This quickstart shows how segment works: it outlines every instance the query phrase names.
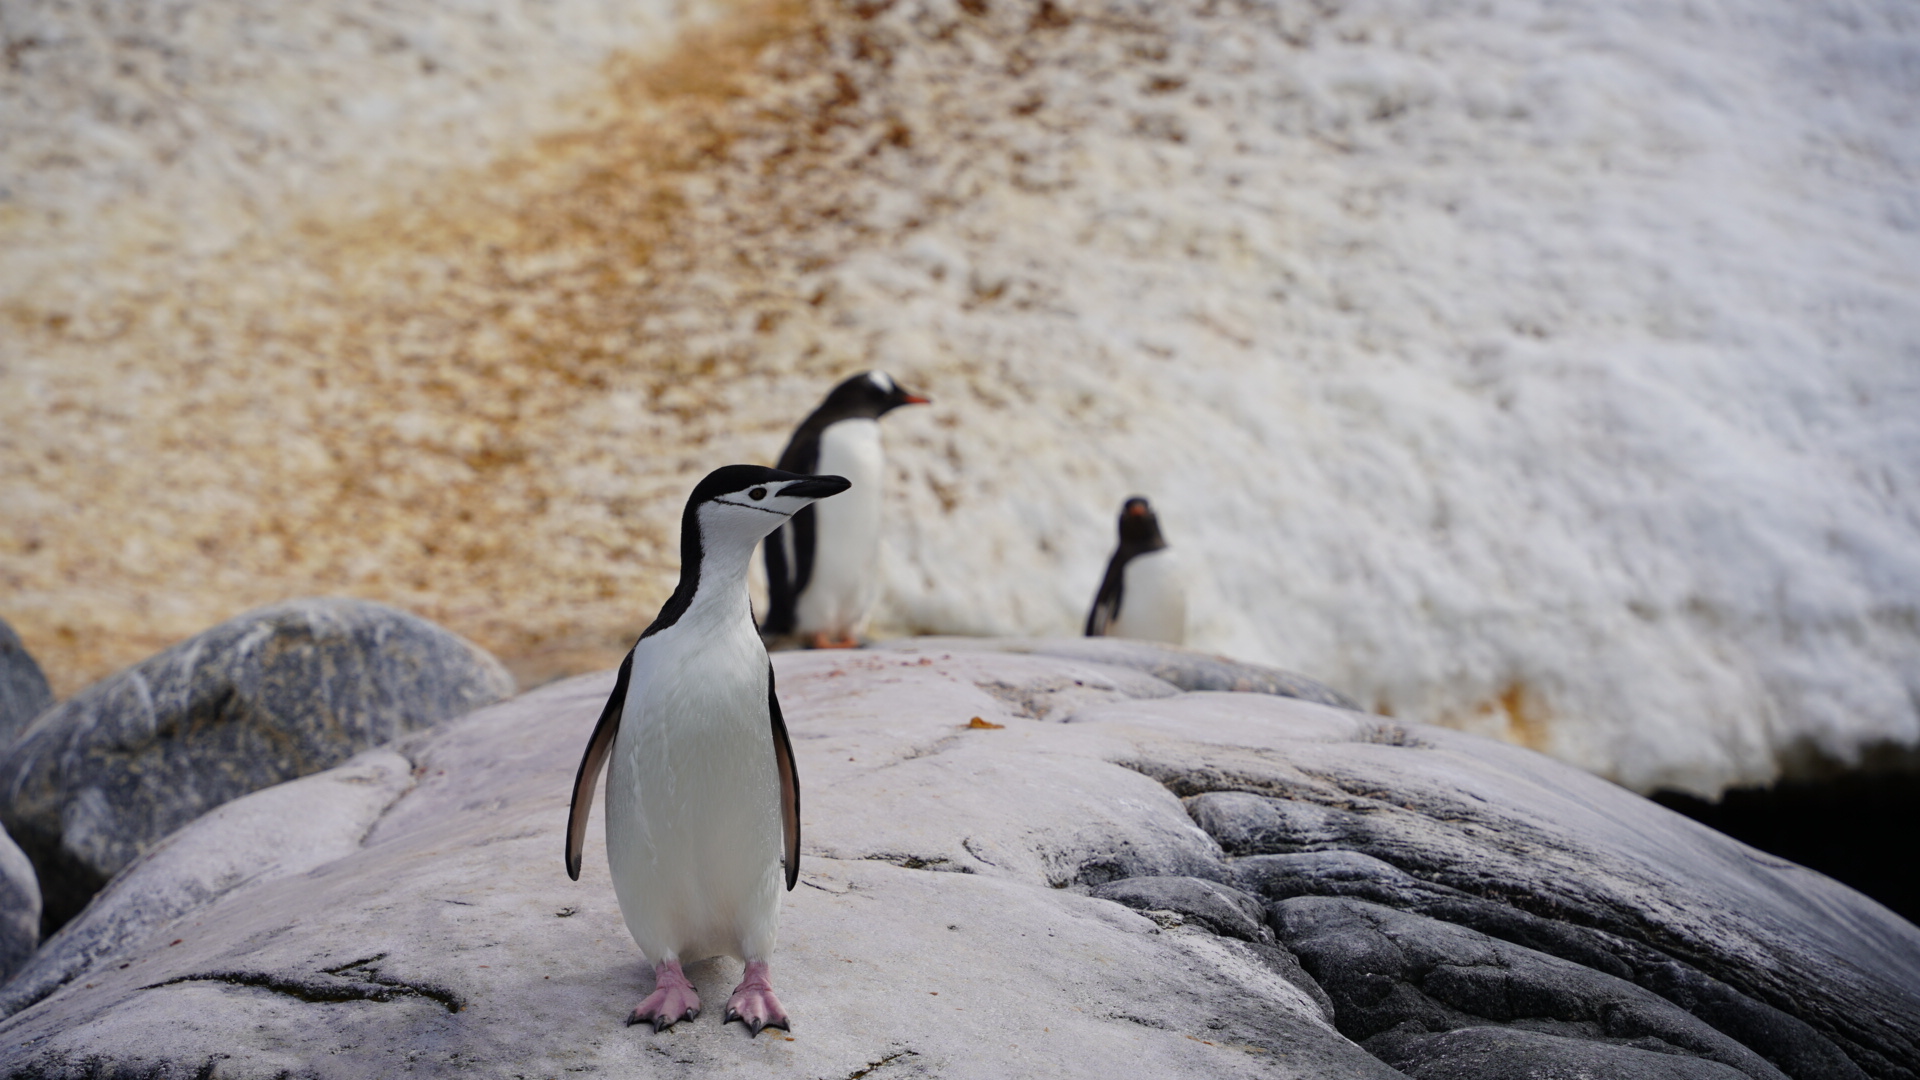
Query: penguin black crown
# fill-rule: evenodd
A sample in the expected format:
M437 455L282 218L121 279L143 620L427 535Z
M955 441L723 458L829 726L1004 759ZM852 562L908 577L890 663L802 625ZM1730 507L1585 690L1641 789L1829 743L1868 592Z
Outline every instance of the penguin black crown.
M632 1013L628 1023L651 1022L656 1032L699 1013L700 1001L681 964L723 954L745 961L745 974L728 1001L726 1020L742 1020L755 1035L765 1026L788 1028L788 1018L770 986L768 959L775 945L782 879L790 891L799 877L800 784L769 659L754 625L745 582L756 543L794 514L852 486L840 476L806 476L750 464L718 468L695 486L682 513L681 574L676 589L624 659L576 774L566 836L565 865L570 878L579 878L590 805L600 771L607 768L606 848L616 894L628 928L655 973L655 988Z

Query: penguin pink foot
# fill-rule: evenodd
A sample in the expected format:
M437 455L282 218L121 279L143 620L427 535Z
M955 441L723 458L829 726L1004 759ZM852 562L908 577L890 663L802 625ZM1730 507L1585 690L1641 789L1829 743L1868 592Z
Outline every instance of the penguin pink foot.
M741 1021L748 1027L751 1036L756 1036L763 1028L772 1027L790 1031L789 1019L770 987L768 964L764 961L751 961L746 964L745 973L741 982L734 990L728 1002L724 1022Z
M674 1023L695 1018L701 1009L698 995L677 960L664 960L655 966L656 987L634 1010L628 1019L628 1025L650 1022L656 1033L671 1027Z

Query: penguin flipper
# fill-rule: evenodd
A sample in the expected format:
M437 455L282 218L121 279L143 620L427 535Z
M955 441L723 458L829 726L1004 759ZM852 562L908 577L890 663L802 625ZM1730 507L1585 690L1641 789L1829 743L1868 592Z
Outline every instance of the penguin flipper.
M773 668L769 662L768 701L772 737L779 780L786 890L791 891L797 883L799 871L800 823L800 790L792 748L775 689Z
M610 753L618 728L630 682L633 654L630 649L619 668L615 686L592 733L574 782L566 836L565 863L569 878L578 881L583 859L584 839L592 801L599 775Z
M1120 553L1116 552L1109 565L1088 617L1084 637L1106 636L1109 628L1118 617L1124 584L1124 566Z

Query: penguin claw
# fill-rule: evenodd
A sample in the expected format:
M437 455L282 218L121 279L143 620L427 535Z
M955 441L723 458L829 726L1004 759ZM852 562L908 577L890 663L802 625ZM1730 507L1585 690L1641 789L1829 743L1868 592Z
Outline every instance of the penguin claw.
M648 1011L644 1004L636 1008L627 1021L628 1026L643 1023L650 1023L655 1033L661 1032L683 1020L691 1020L697 1017L699 1009L695 1008L688 1008L680 1015L676 1016L662 1009Z
M664 961L656 966L656 987L633 1011L627 1021L628 1026L643 1023L651 1023L655 1034L665 1030L679 1021L696 1019L700 1010L698 995L676 961Z
M790 1032L790 1021L770 992L764 995L765 1005L758 1001L745 1005L748 1011L743 1013L730 1005L724 1023L739 1021L747 1027L751 1037L755 1037L765 1028L775 1028Z
M751 1037L755 1037L764 1029L770 1027L791 1032L789 1019L771 988L768 978L768 966L763 960L748 963L742 982L736 987L727 1004L724 1023L739 1021L746 1025Z
M750 1018L730 1009L724 1022L729 1023L736 1021L742 1022L748 1029L751 1037L755 1037L763 1030L767 1028L775 1028L790 1032L791 1030L788 1019L783 1016L778 1018L769 1019L758 1017Z

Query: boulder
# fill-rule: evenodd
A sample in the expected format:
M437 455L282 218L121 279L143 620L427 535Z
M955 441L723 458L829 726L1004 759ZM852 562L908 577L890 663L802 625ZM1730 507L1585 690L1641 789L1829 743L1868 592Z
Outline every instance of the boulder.
M35 718L53 704L51 691L42 671L11 626L0 619L0 752L4 750Z
M155 930L232 892L310 871L354 852L379 816L413 785L411 761L389 749L367 750L340 767L258 791L220 806L159 841L115 878L113 885L48 940L0 990L0 1016L11 1015L42 1000L98 962L125 952Z
M0 828L0 983L4 981L23 965L32 954L40 939L41 897L36 876L30 861L4 830Z
M715 1015L741 968L729 959L688 965L707 1012L660 1035L622 1021L652 984L614 901L596 826L579 883L561 867L568 786L612 675L570 679L393 743L347 767L304 780L300 799L346 800L338 825L290 830L293 784L228 804L115 881L67 931L22 978L44 989L0 999L0 1077L485 1075L1095 1077L1147 1075L1349 1078L1596 1075L1704 1080L1907 1076L1920 1028L1920 931L1840 884L1753 851L1613 786L1521 749L1266 693L1176 692L1134 669L1011 651L780 653L774 667L804 786L801 886L786 895L773 975L795 1029L754 1038ZM1293 816L1259 800L1313 803L1327 813ZM232 870L272 858L286 866L245 881ZM133 893L170 899L158 916Z
M256 790L338 765L362 750L462 714L512 693L514 681L497 661L477 646L418 617L373 602L326 598L287 602L243 614L88 688L40 716L0 758L0 818L37 868L44 900L43 925L51 932L77 912L108 879L170 833L214 807Z

